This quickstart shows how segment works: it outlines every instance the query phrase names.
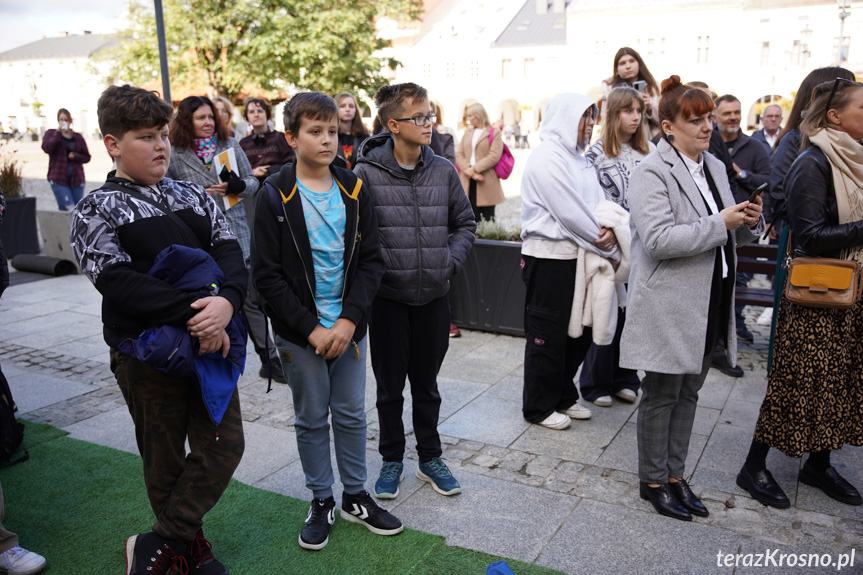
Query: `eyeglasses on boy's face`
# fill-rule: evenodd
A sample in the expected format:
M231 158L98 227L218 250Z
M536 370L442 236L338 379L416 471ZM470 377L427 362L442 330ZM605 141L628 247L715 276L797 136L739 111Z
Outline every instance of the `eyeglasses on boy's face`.
M433 124L437 121L437 116L434 112L424 116L420 115L412 117L407 118L393 119L398 122L405 121L411 121L417 126L423 127L429 122Z

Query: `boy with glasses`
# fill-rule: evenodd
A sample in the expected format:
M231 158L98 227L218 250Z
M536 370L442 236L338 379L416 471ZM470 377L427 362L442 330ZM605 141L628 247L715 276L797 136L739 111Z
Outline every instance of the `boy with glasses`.
M361 149L355 173L368 185L374 200L386 270L372 307L370 319L370 341L372 365L377 383L377 405L380 428L379 450L384 464L375 487L375 497L390 500L398 495L406 443L402 419L405 379L410 381L419 465L415 475L443 495L455 495L462 490L441 458L442 449L437 427L441 402L436 379L449 344L450 312L448 298L449 280L464 264L474 240L475 224L471 208L454 167L450 162L434 154L429 146L436 117L431 111L426 89L412 83L382 87L374 96L381 122L387 131L367 140Z

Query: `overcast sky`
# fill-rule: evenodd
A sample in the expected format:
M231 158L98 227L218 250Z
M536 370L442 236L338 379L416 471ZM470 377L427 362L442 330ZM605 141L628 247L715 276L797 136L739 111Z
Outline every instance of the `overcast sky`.
M63 31L72 34L81 34L84 29L97 33L112 32L121 27L127 10L127 2L123 0L0 0L0 21L2 25L0 36L0 53L38 40L45 36L59 36Z

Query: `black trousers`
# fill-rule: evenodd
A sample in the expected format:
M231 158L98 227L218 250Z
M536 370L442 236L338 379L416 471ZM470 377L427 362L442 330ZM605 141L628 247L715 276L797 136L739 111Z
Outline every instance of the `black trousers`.
M468 197L473 211L474 217L476 222L480 222L481 219L492 220L495 218L495 206L491 206L477 207L477 184L476 180L471 179L469 186Z
M576 339L570 338L567 333L574 292L576 265L576 260L553 260L523 256L523 279L527 287L525 317L525 332L526 340L524 368L523 413L526 420L537 424L557 410L564 410L575 404L579 397L574 378L591 345L592 333L591 328L585 328L583 335Z
M410 382L413 422L419 460L425 462L442 454L442 448L437 428L441 402L437 384L437 376L448 349L449 341L450 311L448 297L445 296L421 306L415 306L379 297L375 298L370 312L369 335L372 366L377 384L377 406L380 429L379 451L384 461L403 461L405 449L405 432L402 418L406 377Z
M621 308L618 312L618 318L615 335L611 344L602 346L591 345L583 364L579 380L582 397L588 401L593 401L602 396L610 396L624 389L629 389L636 393L640 386L640 380L636 370L628 369L619 367L620 349L620 341L625 320L625 310Z

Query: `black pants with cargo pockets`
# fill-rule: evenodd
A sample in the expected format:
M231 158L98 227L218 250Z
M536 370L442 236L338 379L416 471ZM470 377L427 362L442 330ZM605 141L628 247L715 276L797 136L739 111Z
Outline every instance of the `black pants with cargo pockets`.
M523 412L525 420L535 423L541 422L555 411L563 411L576 403L579 397L574 378L589 349L592 338L592 328L585 328L583 335L575 340L567 335L574 293L577 260L556 260L522 256L522 275L527 289L524 327L526 336L524 367Z

